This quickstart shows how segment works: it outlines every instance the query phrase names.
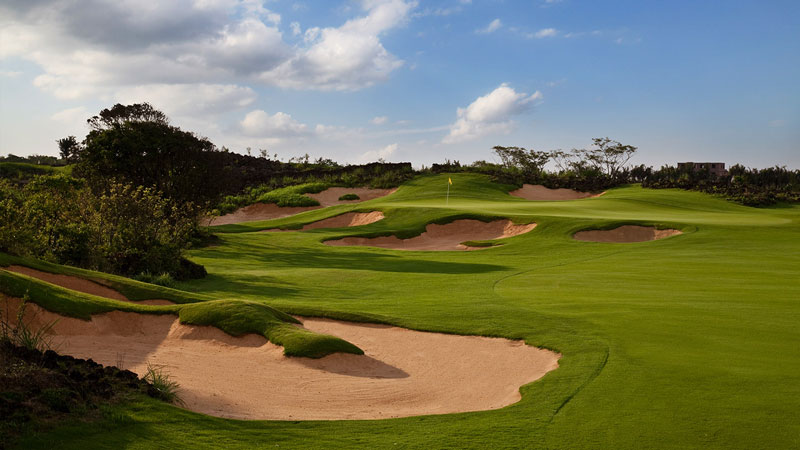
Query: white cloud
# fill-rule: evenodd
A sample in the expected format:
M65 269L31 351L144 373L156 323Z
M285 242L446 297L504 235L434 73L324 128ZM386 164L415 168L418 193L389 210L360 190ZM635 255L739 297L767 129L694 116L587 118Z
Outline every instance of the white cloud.
M493 32L501 28L502 24L501 19L497 18L492 21L484 28L476 30L476 33L481 34L488 34Z
M534 37L539 39L544 38L557 36L558 32L556 29L552 28L546 28L540 30L535 33L534 32Z
M398 143L394 143L382 148L377 150L372 150L365 152L358 158L360 162L373 162L379 160L385 160L391 157L397 151L398 147Z
M302 32L300 25L298 22L292 22L290 25L292 33L293 36L297 36L301 34Z
M115 93L115 101L126 104L147 102L171 116L214 115L245 107L253 103L257 96L251 88L234 85L208 84L152 84L122 88Z
M0 76L8 77L11 78L16 77L22 74L24 72L19 71L1 70L0 71Z
M375 125L381 125L387 122L388 118L387 116L377 116L372 119L371 120L370 122Z
M87 119L92 115L87 112L86 107L80 106L79 107L69 108L58 112L52 115L51 119L59 122L72 123L76 123Z
M253 110L247 114L239 124L243 133L249 136L260 137L295 137L308 134L308 126L293 119L290 114L278 112L270 116L269 114L262 110Z
M450 133L441 141L447 144L467 141L491 134L507 134L512 130L514 123L511 118L526 111L532 107L534 102L542 98L541 92L537 91L530 96L524 93L519 93L504 83L488 94L478 98L465 108L457 108L458 119L450 127Z
M368 15L350 20L338 28L314 28L306 30L305 38L310 47L302 49L294 56L273 69L265 71L259 76L261 80L284 88L330 90L355 90L370 86L386 79L391 72L402 66L403 62L387 51L380 42L380 36L389 30L405 23L411 10L416 7L416 3L403 0L365 0L363 5Z

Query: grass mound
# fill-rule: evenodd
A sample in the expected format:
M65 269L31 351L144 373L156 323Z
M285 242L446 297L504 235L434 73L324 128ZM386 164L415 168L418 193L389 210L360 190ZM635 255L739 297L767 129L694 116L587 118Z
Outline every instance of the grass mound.
M283 312L259 302L240 300L196 300L192 303L169 305L147 305L109 299L66 289L21 274L0 270L0 293L19 298L25 297L47 310L63 315L88 320L92 315L116 310L150 314L177 314L183 324L214 326L233 336L239 336L249 333L255 333L265 336L270 342L284 347L284 355L318 358L337 352L363 354L362 350L350 343L335 337L312 332L297 326L298 320ZM166 287L146 285L140 291L150 290L153 295L160 295ZM63 272L71 272L70 268L48 264L48 268L61 268ZM129 279L118 284L142 284ZM85 271L101 276L108 275ZM182 292L173 289L167 291ZM164 298L160 297L147 296L151 298Z
M343 195L338 198L339 201L352 201L359 200L360 198L357 194L353 193L349 193Z

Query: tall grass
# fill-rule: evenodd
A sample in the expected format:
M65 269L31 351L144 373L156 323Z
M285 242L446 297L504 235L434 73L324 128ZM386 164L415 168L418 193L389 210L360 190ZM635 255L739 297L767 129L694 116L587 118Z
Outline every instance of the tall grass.
M163 366L159 366L148 363L147 369L143 379L151 384L156 390L159 398L167 402L178 405L183 405L185 404L180 395L180 385L176 381L172 380L169 374L165 372Z
M0 310L0 341L7 342L29 349L42 351L54 349L53 338L50 332L58 320L51 321L39 327L31 327L26 324L24 320L28 302L30 301L28 294L26 293L17 312L12 320L12 315L9 308L10 304L5 296L0 295L5 304L5 311Z

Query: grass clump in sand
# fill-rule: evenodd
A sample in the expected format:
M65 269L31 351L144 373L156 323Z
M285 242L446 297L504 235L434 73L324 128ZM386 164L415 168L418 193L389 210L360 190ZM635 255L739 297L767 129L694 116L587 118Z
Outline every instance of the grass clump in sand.
M24 320L27 305L30 299L27 293L23 296L21 304L13 320L11 319L12 313L8 310L5 297L0 293L0 300L6 308L0 308L0 343L5 342L31 350L45 351L53 348L53 339L50 332L57 322L56 320L35 328L29 327Z
M178 382L172 379L169 374L165 371L163 366L157 366L148 363L146 371L142 379L151 384L155 397L172 404L181 405L185 404L180 395L180 386Z
M343 195L338 198L339 201L351 201L360 200L360 198L357 194L353 193L348 193Z

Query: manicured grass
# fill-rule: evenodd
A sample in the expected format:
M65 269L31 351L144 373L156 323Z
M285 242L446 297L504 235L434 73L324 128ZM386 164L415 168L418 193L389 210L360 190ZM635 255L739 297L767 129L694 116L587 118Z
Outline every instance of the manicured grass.
M147 400L118 408L114 416L126 418L122 427L111 419L95 424L75 424L27 440L25 446L44 447L55 441L68 447L146 448L161 447L420 448L790 448L800 447L800 282L800 206L761 209L747 208L699 193L674 190L649 190L634 186L611 190L603 197L561 202L530 202L506 195L508 187L493 185L485 177L466 174L445 174L411 179L392 196L354 205L342 205L266 222L220 227L221 245L192 251L190 259L207 267L210 277L180 286L205 298L234 298L264 303L286 312L389 323L414 329L515 338L561 352L560 368L522 389L522 402L494 411L377 421L243 422L206 417ZM466 218L509 218L518 223L537 222L533 232L500 241L503 245L472 252L406 252L364 247L328 247L321 241L345 236L395 234L405 238L421 232L427 223ZM681 229L684 234L659 241L623 244L581 242L570 238L575 231L593 228L611 228L626 223ZM354 210L382 210L386 219L363 227L283 233L247 232L278 226L294 226ZM444 203L448 177L452 177L449 204Z
M306 330L295 326L300 321L263 303L246 300L211 300L199 301L190 294L118 277L117 286L135 286L130 290L148 299L161 298L164 292L173 294L174 298L194 301L179 305L148 305L114 300L74 291L44 282L34 278L8 271L0 270L0 293L19 298L27 295L31 301L53 312L72 317L89 320L91 315L115 310L154 314L175 314L179 316L180 322L186 324L214 326L233 336L239 336L250 333L261 334L274 344L283 346L285 355L318 358L336 352L363 354L361 349L339 338ZM84 277L107 282L110 275L12 257L0 253L0 266L20 263L43 270L76 276L89 275Z

